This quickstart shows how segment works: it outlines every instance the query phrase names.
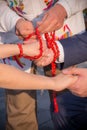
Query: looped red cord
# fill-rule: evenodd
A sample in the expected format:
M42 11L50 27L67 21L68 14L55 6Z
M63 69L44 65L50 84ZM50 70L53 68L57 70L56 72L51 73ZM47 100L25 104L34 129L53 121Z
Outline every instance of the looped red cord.
M30 56L23 56L23 57L28 59L31 60L37 59L41 57L43 52L43 50L42 39L39 32L37 28L36 27L35 33L34 31L31 35L30 33L29 36L25 38L25 41L29 40L32 36L36 35L37 39L39 40L40 48L39 47L40 53L36 56L32 56L34 57Z
M57 45L55 41L55 32L51 32L53 33L48 34L50 33L46 33L45 36L45 40L46 38L48 48L51 48L52 49L54 54L54 58L51 64L52 72L52 76L55 76L56 74L56 66L55 62L56 60L59 56L59 50ZM23 57L28 59L31 60L37 59L41 57L43 52L42 39L39 32L37 28L36 27L36 31L28 36L29 37L25 38L25 40L29 40L32 36L36 35L38 40L39 40L40 48L39 47L40 51L39 55L33 57L27 56L23 56ZM58 106L56 97L56 93L54 90L52 95L53 95L54 110L54 112L58 112Z

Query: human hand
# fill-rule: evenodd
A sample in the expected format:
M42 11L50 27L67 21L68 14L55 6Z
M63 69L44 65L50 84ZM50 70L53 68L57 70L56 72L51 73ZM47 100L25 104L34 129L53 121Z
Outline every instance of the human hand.
M78 80L78 76L74 76L70 74L71 75L67 74L69 75L66 75L62 73L59 74L54 77L53 78L55 86L54 84L54 90L57 91L61 91L74 84L76 84L74 83Z
M33 62L37 65L37 66L42 67L49 65L51 63L52 63L54 57L54 53L53 53L52 49L46 48L47 49L43 50L42 56L38 59Z
M18 20L16 24L16 34L20 39L24 39L25 38L30 34L33 32L34 32L34 28L32 22L30 21L25 20L22 18Z
M26 41L24 41L23 46L24 55L31 56L35 56L39 54L40 52L40 45L38 40L34 39L30 39ZM47 46L45 41L43 40L42 39L43 46L42 44L42 49L44 53L44 50L46 50ZM43 54L42 52L42 56Z
M64 21L64 19L65 19L67 15L66 11L62 5L58 4L57 4L54 6L45 13L42 20L38 22L37 21L38 29L41 33L52 32L52 31L60 29L63 25Z
M69 90L74 94L81 97L87 97L87 69L85 68L73 68L75 67L71 68L65 69L62 71L65 75L66 74L78 75L78 80L74 83L76 84L70 85Z
M43 52L41 57L35 60L34 61L34 62L36 65L41 67L49 65L51 62L52 64L52 62L54 58L54 54L52 50L53 49L50 49L48 48L45 40L42 40L43 45L42 46L42 50ZM24 45L26 45L24 48L24 54L28 56L35 56L39 54L40 52L40 45L38 40L34 39L30 39L26 41L24 41Z
M31 40L24 41L23 46L23 50L24 56L31 56L32 57L38 55L40 52L39 47L40 49L39 42L35 39L29 39Z

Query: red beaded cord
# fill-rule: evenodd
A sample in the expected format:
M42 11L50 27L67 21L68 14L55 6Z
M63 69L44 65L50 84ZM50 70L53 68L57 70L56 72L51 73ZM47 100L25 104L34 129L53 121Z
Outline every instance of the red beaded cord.
M54 54L54 58L52 63L51 64L52 72L52 76L55 76L56 74L56 66L55 62L58 57L59 57L59 52L58 47L55 41L55 32L51 33L50 32L50 36L47 32L45 35L45 39L46 38L48 44L48 48L51 48L53 50ZM54 108L54 112L58 112L58 106L56 97L56 93L54 90L52 94L53 98Z
M42 44L43 46L42 39L39 32L37 28L36 27L36 31L28 36L29 37L25 38L25 40L29 40L32 36L36 35L37 39L39 40L40 48L39 47L40 53L36 56L23 56L23 57L28 59L31 60L37 59L41 57L43 52L43 48Z
M45 34L45 38L47 42L48 48L51 48L52 49L54 54L54 58L51 64L52 72L52 76L55 76L56 74L56 66L55 62L56 60L59 56L59 52L58 47L55 41L55 32L51 32L53 33L47 33ZM36 31L28 36L25 40L27 40L33 36L34 35L36 35L38 40L39 40L40 48L39 47L40 51L39 55L33 57L29 56L23 56L23 57L28 59L31 60L37 59L41 57L43 52L43 48L42 43L43 45L42 40L42 39L39 32L37 28L36 27ZM53 98L54 108L54 112L58 112L58 106L56 97L56 93L57 92L53 91Z

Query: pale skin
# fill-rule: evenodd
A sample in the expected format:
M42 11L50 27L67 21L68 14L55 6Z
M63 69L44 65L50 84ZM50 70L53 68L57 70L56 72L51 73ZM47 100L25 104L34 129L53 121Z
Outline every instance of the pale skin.
M44 39L43 41L43 46L45 46L45 50L44 48L42 57L40 57L40 58L35 60L34 62L36 65L41 67L46 66L52 63L52 62L54 58L54 54L51 48L50 50L46 45L46 41ZM35 41L37 45L38 42L39 41Z
M30 34L33 32L34 32L34 28L32 22L24 19L22 18L20 18L17 22L15 26L16 34L20 39L24 39L25 38Z
M54 57L54 53L53 53L52 49L50 49L48 48L45 40L42 40L43 46L42 45L43 51L42 56L39 58L35 60L34 59L34 63L38 66L42 67L50 64L51 63L52 63ZM33 51L34 48L34 50L35 52L35 50L37 47L37 45L40 47L39 41L34 39L28 39L30 40L24 41L24 46L26 44L27 45L31 45L31 46L29 46L31 49ZM32 44L36 46L33 46L33 48L31 48L32 47L32 45ZM32 53L34 54L36 52ZM36 48L35 49L35 47L36 47ZM40 51L39 50L39 52L40 52Z
M10 56L19 55L20 52L17 44L0 44L0 58L5 58ZM36 44L37 43L34 43L30 44L24 44L22 45L23 51L23 55L32 56L38 55L39 53L39 44L38 43ZM29 42L28 41L28 43L29 43Z
M56 4L56 5L52 7L52 8L47 11L43 17L43 19L41 21L37 23L39 31L42 33L51 32L55 30L56 30L60 29L63 25L64 21L67 16L67 13L65 9L62 5L58 4Z
M67 75L61 73L57 76L53 77L48 77L39 75L29 74L18 69L14 67L4 64L0 64L0 75L1 73L0 80L0 86L2 86L2 88L13 89L25 89L23 90L30 89L34 90L39 89L46 89L60 91L66 88L74 83L75 83L78 78L77 76ZM17 83L17 88L16 86ZM14 74L15 72L15 76Z
M72 85L75 81L76 83L77 77L71 75L67 75L67 77L64 73L63 75L62 73L57 76L52 78L50 77L41 76L39 75L29 74L11 66L4 64L0 64L0 75L1 73L0 80L0 86L4 87L2 88L15 89L34 89L32 90L37 89L47 89L60 91L66 88L68 87L66 86ZM20 52L18 46L15 44L1 44L0 47L0 58L5 58L10 56L19 55ZM29 43L26 44L26 43L22 45L23 49L23 54L26 55L30 56L34 56L39 53L39 44L35 42L34 41L31 45L29 42L30 41L25 41ZM43 46L43 49L45 49L45 46ZM16 85L17 83L17 88L15 87ZM30 85L31 87L31 88L29 87Z
M66 10L65 9L62 5L58 4L56 4L56 5L52 7L52 8L45 12L45 13L41 21L37 22L37 26L39 31L40 31L40 33L52 32L52 31L60 29L63 25L64 21L67 16ZM20 39L24 39L25 38L30 34L33 32L34 32L34 28L32 22L30 21L28 21L22 18L21 18L17 21L16 26L16 34ZM51 20L51 24L50 22Z
M34 32L34 29L31 21L28 21L21 18L21 19L18 20L16 24L16 34L19 38L24 40L30 33ZM70 77L65 77L65 75L61 74L59 75L58 75L60 83L59 81L58 84L59 86L63 86L61 88L57 89L55 87L55 90L61 91L61 90L66 88L69 85L67 84L71 84L74 83L77 79L77 77L73 77L71 74ZM53 54L52 50L47 48L46 45L45 43L44 45L44 42L47 43L45 42L47 41L43 41L43 47L44 52L43 53L42 58L39 59L40 61L41 62L46 59L46 63L45 61L46 65L47 65L53 61L54 54ZM66 16L67 15L62 13L64 11L62 10L61 12L61 17L62 15L61 21L58 23L57 21L53 21L53 23L49 28L48 26L47 32L52 30L49 30L51 27L53 32L54 29L57 29L61 27L62 27L64 20L64 19ZM58 5L56 6L54 7L53 7L51 11L47 12L47 16L45 13L45 16L44 16L42 21L47 19L48 21L51 20L50 17L51 16L50 13L54 11L54 13L52 15L54 15L56 19L56 18L58 14L56 16L54 14L55 14L56 8L57 10L58 8L57 8L58 6ZM37 46L38 41L34 40L36 41L33 41L29 39L29 41L24 41L24 45L25 44L28 46L28 44L25 43L28 43L35 43ZM46 88L42 87L44 88L41 87L40 89L50 89L49 87ZM46 79L47 78L49 82L50 77L49 79L49 77L45 77L44 79ZM63 9L64 9L64 8L60 6L59 5L59 9ZM38 23L39 27L42 27L40 25L42 24L40 23ZM29 51L27 51L28 53L26 54L31 55L29 53L31 52ZM57 28L52 28L55 24L56 25L55 27ZM50 78L52 79L58 78L56 77L52 77L54 78ZM38 30L43 30L43 28L42 29L38 28L40 29ZM32 47L30 45L32 44L29 45L30 47L31 49ZM34 49L35 54L36 52L36 50ZM38 63L38 59L37 61L34 62ZM24 80L20 81L23 82L24 82ZM72 78L72 80L70 79L68 78ZM69 83L68 81L67 79L69 79ZM38 80L37 80L39 84L40 79L39 82ZM45 31L41 32L43 33ZM31 56L33 56L32 53ZM30 75L29 73L28 77ZM60 10L59 13L60 15ZM52 16L51 18L53 19ZM36 47L34 46L35 49ZM25 52L24 54L26 55ZM65 80L65 85L64 83ZM39 85L42 86L44 85ZM25 49L27 50L27 48ZM23 50L25 50L24 48ZM12 55L14 55L13 53ZM25 73L24 71L23 73ZM41 75L40 77L42 77ZM13 77L12 79L14 79ZM30 81L32 81L31 79ZM36 82L35 85L36 86ZM45 86L46 87L46 83ZM34 88L36 89L36 87ZM23 89L22 87L21 89ZM52 89L54 88L50 88ZM18 55L18 52L17 53ZM24 76L23 77L24 79ZM13 81L12 82L13 84ZM20 82L19 83L20 85ZM60 84L61 83L63 84Z
M87 69L85 68L77 68L71 67L67 69L64 69L62 72L67 75L70 74L74 75L78 75L78 80L75 82L76 83L70 86L69 87L70 91L74 94L81 97L87 97Z
M38 48L40 48L39 41L37 40L31 39L27 41L24 41L22 45L23 51L23 55L26 56L33 56L31 57L38 55L40 53L40 49ZM39 66L43 66L47 65L53 61L53 59L54 55L52 50L47 48L46 41L43 40L43 50L42 57L36 60L35 59L35 64ZM17 44L0 44L0 58L5 58L16 55L19 55L20 51Z
M67 16L67 15L66 11L62 5L58 4L56 4L56 5L51 8L51 9L47 11L43 17L42 21L41 21L37 23L38 29L41 33L49 32L59 29L63 26L64 20ZM34 29L31 21L27 21L23 19L21 19L17 21L16 28L16 33L19 37L20 38L24 39L26 37L31 33L35 30ZM39 59L35 61L35 64L38 66L45 66L50 64L53 60L54 55L51 49L46 48L43 53L43 57L42 57ZM46 41L43 40L43 44L46 44ZM49 24L50 22L51 20L51 24ZM37 40L36 42L38 42Z

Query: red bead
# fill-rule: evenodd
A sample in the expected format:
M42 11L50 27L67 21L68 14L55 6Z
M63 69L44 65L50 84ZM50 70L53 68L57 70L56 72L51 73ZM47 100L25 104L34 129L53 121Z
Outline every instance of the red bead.
M55 32L51 32L53 33L50 33L50 37L48 33L45 34L45 36L48 46L48 48L51 48L53 50L54 54L54 58L52 63L51 64L52 72L52 76L55 76L56 72L56 66L55 62L59 55L59 52L58 47L55 41ZM56 97L56 93L57 92L53 91L53 98L54 108L54 112L58 112L58 106Z

